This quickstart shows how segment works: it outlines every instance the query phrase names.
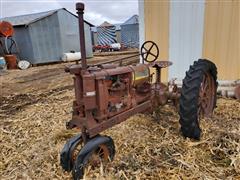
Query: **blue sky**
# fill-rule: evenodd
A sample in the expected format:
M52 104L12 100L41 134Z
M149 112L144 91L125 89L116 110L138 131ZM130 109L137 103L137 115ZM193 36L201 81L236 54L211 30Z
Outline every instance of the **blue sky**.
M134 14L138 14L138 0L83 0L79 1L73 0L0 0L0 14L1 18L4 17L19 15L33 13L50 10L59 8L63 7L69 10L75 14L75 2L85 2L85 19L91 23L95 25L100 25L103 21L107 21L113 24L118 23L122 23Z

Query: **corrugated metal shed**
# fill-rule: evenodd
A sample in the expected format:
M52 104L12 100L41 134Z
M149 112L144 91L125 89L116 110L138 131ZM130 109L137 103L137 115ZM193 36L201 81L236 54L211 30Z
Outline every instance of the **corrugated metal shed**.
M121 31L121 24L114 24L111 26L115 26L115 30L117 31ZM91 26L91 31L95 33L97 33L97 28L98 27L94 26L92 28ZM100 24L100 26L101 26L101 25Z
M116 40L118 43L121 43L121 24L113 24L114 27L115 25ZM97 27L91 27L92 36L93 40L91 41L93 41L93 45L98 45L98 40Z
M78 52L80 49L79 40L78 25L78 21L77 16L63 8L59 9L40 13L25 15L13 17L7 17L0 20L10 21L14 26L15 32L15 38L18 44L20 51L20 58L25 59L29 61L33 64L39 64L44 63L55 62L60 61L62 54L73 51ZM86 45L87 57L93 57L92 47L90 26L92 26L91 24L85 21L84 27L85 31L85 37Z
M109 45L117 42L116 35L116 27L113 25L107 22L104 22L104 23L97 27L97 43L100 45Z
M1 19L1 20L10 21L13 26L17 26L26 25L26 26L43 18L51 15L55 13L58 10L52 10L50 11L42 12L33 14L29 14L17 16L7 17Z
M138 15L134 15L126 21L121 25L121 40L122 44L123 44L128 47L138 47L139 45L139 28Z
M121 31L121 23L119 24L114 24L115 28L116 26L116 31Z
M134 15L131 17L122 24L122 25L133 24L138 24L139 23L139 19L138 15Z

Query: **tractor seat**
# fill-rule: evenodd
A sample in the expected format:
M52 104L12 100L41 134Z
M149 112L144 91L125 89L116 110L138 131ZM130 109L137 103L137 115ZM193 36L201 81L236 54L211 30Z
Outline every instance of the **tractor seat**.
M173 63L170 61L156 61L150 64L152 67L159 68L165 68L172 65Z

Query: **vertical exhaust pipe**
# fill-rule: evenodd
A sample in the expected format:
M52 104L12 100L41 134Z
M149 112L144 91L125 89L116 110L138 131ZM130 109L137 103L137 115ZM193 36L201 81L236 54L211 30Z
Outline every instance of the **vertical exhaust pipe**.
M84 29L84 21L83 17L84 11L84 4L82 3L77 3L76 6L77 13L78 15L79 27L79 31L80 45L81 59L82 69L85 70L87 69L86 54L85 42Z

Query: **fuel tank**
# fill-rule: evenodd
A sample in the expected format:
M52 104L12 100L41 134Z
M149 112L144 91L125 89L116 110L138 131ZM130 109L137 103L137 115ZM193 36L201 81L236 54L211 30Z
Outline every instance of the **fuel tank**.
M144 64L139 64L135 66L130 66L133 71L132 72L133 81L131 82L133 82L133 86L136 86L144 83L145 82L149 81L150 77L150 70L148 65Z

